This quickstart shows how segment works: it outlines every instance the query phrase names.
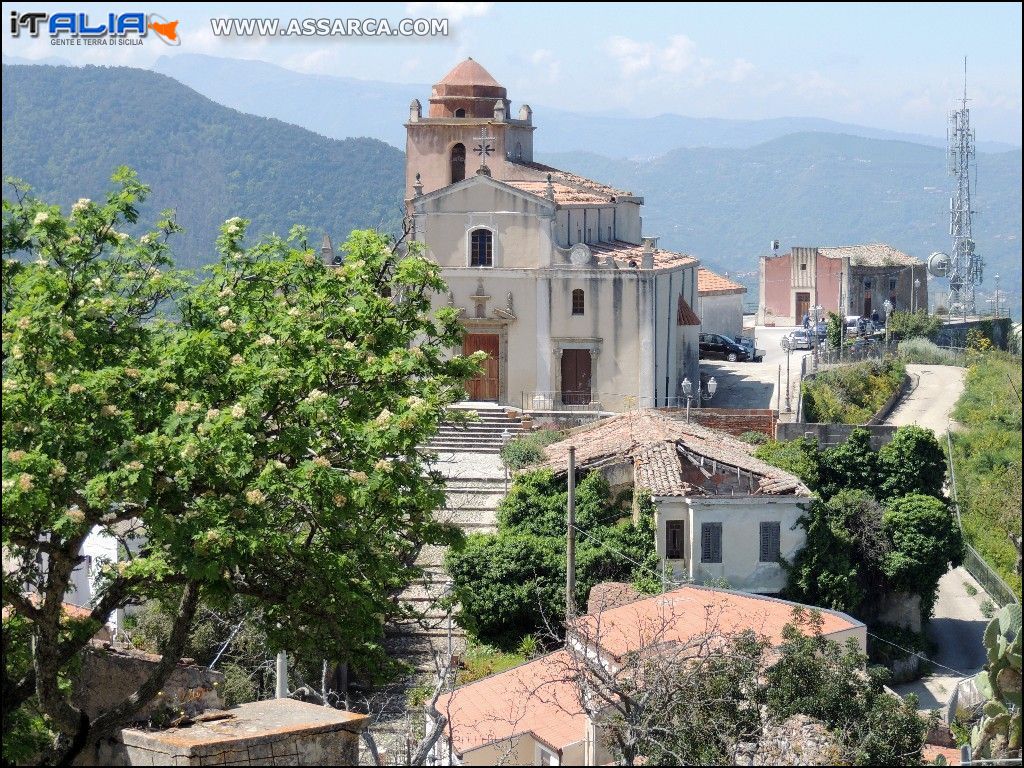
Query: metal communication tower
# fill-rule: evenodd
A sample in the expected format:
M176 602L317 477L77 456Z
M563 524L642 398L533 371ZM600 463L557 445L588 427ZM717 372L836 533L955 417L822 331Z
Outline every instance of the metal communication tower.
M965 58L964 93L960 108L951 113L948 134L948 152L949 174L955 178L954 194L950 202L950 231L952 246L948 267L949 287L948 306L951 312L968 314L976 311L976 286L982 282L983 259L975 250L975 243L972 237L970 168L975 159L975 136L970 124L966 83L966 62Z

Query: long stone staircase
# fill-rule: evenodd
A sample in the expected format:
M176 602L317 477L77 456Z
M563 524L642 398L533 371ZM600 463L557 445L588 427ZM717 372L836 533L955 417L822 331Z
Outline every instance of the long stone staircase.
M522 420L514 410L488 404L457 404L450 409L453 411L478 415L478 419L461 424L450 422L442 424L437 435L424 447L428 450L442 453L453 452L484 454L498 454L505 438L514 439L524 431Z

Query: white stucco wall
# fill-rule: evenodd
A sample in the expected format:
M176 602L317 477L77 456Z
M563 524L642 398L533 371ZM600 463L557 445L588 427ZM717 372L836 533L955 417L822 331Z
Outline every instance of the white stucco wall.
M785 587L786 575L779 563L760 563L760 522L780 522L780 550L783 558L791 559L806 542L805 531L795 524L809 500L802 497L745 496L741 497L656 497L657 553L662 560L665 556L665 523L669 520L683 520L684 526L685 551L683 560L672 560L665 562L677 577L687 577L700 585L711 579L726 581L731 589L759 593L777 593ZM722 523L722 564L701 563L701 523Z

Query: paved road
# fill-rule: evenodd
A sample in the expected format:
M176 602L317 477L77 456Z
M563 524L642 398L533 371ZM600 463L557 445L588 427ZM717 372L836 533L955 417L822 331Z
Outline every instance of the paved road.
M931 429L941 438L946 433L950 414L964 387L965 369L955 366L933 365L916 365L912 364L907 366L908 373L917 381L916 386L891 414L887 423L899 426L914 424Z
M785 411L786 401L787 355L781 346L781 338L793 328L757 326L753 331L757 348L765 350L765 357L761 363L745 362L730 363L716 360L701 360L702 370L715 377L718 387L715 398L706 405L713 407L736 408L780 408ZM789 356L790 407L795 410L796 398L802 358L810 353L802 351L794 351ZM777 391L781 379L781 392Z
M919 681L895 687L900 694L916 693L922 710L943 708L959 677L972 675L981 669L986 662L982 639L987 622L979 607L988 597L979 584L962 567L950 571L941 579L933 617L926 630L938 647L933 674ZM964 387L965 369L953 366L921 365L908 365L908 373L917 381L916 386L891 414L888 423L898 426L913 424L932 429L941 440L951 423L950 414Z

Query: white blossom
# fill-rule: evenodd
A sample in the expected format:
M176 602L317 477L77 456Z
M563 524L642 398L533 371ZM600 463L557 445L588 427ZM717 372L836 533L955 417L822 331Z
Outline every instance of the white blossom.
M234 332L237 328L237 324L228 319L220 323L220 328L229 333Z
M230 306L223 305L217 308L217 314L223 317L228 315L231 311Z
M256 343L261 346L270 346L275 343L275 339L271 336L267 334L262 334L259 338Z
M247 410L241 405L236 403L231 409L231 414L233 418L239 419L245 416Z
M245 496L246 500L249 504L258 505L263 503L266 499L265 493L257 489L253 489L246 492Z
M88 198L79 198L72 206L72 215L79 213L88 209L92 201Z
M387 408L383 409L375 420L377 424L385 424L392 418L392 414Z
M49 218L49 213L45 211L39 211L35 216L33 220L33 225L38 226L46 222Z

